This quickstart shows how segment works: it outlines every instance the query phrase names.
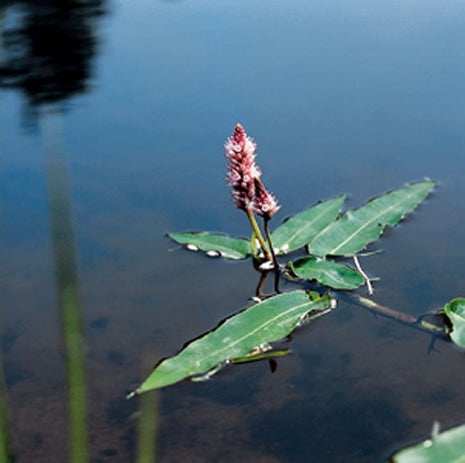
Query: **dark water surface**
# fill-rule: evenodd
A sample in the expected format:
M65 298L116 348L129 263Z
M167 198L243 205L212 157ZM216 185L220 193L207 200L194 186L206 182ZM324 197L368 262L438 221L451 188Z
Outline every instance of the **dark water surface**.
M228 369L205 383L183 383L162 390L159 395L127 401L124 395L141 381L156 361L177 351L185 341L204 332L247 303L258 278L249 263L225 263L178 249L164 236L167 231L206 229L245 236L249 233L245 216L233 208L226 184L222 143L239 120L259 143L259 160L266 182L283 204L275 223L318 200L349 192L352 207L372 196L426 176L440 181L435 193L416 213L377 244L386 252L363 260L367 271L383 278L376 285L375 300L416 316L465 293L465 181L465 3L458 1L411 0L379 2L242 0L128 1L8 1L0 3L0 207L1 343L12 450L19 463L59 463L71 461L66 346L64 312L82 317L84 365L73 365L84 370L89 462L150 462L155 451L159 462L242 462L369 463L385 461L395 449L427 436L434 419L446 427L465 420L465 354L440 340L428 355L429 336L343 303L333 313L297 333L292 341L293 357L279 360L274 375L263 362ZM79 409L83 392L73 391Z

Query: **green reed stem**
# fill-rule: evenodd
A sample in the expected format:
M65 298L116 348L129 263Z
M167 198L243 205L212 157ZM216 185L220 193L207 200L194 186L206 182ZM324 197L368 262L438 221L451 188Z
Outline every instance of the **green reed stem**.
M64 288L61 292L61 306L63 329L66 353L65 352L68 378L68 389L69 395L68 399L69 413L70 439L70 463L85 463L88 461L87 442L87 430L85 374L81 320L76 287Z
M159 414L159 408L160 394L157 390L143 395L140 398L140 414L138 424L138 433L137 448L138 450L137 463L155 463L157 459L157 439L159 423L158 424Z
M11 451L10 442L10 435L8 425L8 414L6 400L6 391L4 374L3 365L3 360L4 359L0 358L0 462L11 463L14 461Z
M59 310L65 350L64 354L66 366L68 387L69 439L69 463L88 463L87 423L84 348L83 332L79 296L79 286L77 272L77 262L76 258L68 171L63 140L62 114L59 109L55 113L42 113L39 120L44 142L50 219L51 239L53 251L56 285L59 302Z

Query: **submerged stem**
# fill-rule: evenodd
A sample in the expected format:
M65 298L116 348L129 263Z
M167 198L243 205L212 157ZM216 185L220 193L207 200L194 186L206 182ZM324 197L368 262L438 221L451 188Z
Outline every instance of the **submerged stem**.
M265 218L264 219L264 228L267 240L268 241L271 252L274 267L275 277L274 285L276 293L280 293L279 286L279 282L280 272L279 265L273 245L269 228L269 219Z
M260 279L256 288L255 295L256 297L261 298L263 297L263 288L267 278L268 272L265 271L260 273Z
M425 320L421 317L415 317L395 310L387 306L383 306L368 298L356 295L353 295L345 293L340 293L343 299L345 299L354 304L365 308L376 314L395 320L406 325L420 330L436 336L447 337L447 330L444 328L436 325Z
M269 251L258 225L252 210L250 209L246 209L246 213L248 217L252 227L253 231L261 246L265 254L266 259L268 260L272 260L272 256Z

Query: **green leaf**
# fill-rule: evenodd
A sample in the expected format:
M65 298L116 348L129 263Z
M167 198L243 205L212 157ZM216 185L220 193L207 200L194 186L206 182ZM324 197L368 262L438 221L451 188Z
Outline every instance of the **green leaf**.
M334 199L321 202L313 206L308 209L289 218L272 233L272 239L273 245L277 254L286 254L296 250L308 244L319 232L336 219L340 211L342 204L345 199L344 195Z
M297 277L307 280L314 280L323 285L336 289L355 289L363 285L365 281L361 274L347 266L335 262L324 260L320 260L313 257L305 257L294 262L290 262L288 266Z
M177 243L186 245L187 249L194 251L202 250L212 257L223 257L227 259L237 260L244 259L250 256L250 241L240 238L232 238L226 235L206 232L185 232L183 233L171 233L167 235Z
M251 352L244 356L231 359L231 363L236 364L248 363L262 360L271 359L287 356L291 353L289 349L275 350L271 349L269 350L263 350L265 351L260 350L256 352Z
M410 447L395 454L391 460L394 463L465 463L465 424L460 426L444 431L420 444Z
M386 226L393 226L403 219L406 214L414 210L428 195L435 186L434 181L425 181L409 185L404 188L392 191L370 201L364 206L358 209L346 212L343 216L320 232L311 242L308 249L311 254L319 256L333 255L338 256L352 256L363 249L371 242L379 238Z
M444 312L450 321L452 325L452 331L448 334L453 342L460 347L465 348L465 298L455 298L447 303L444 308Z
M252 306L228 319L212 331L186 345L182 351L175 356L162 361L134 393L139 394L150 390L164 387L195 375L203 375L207 378L232 359L242 358L248 354L252 354L268 343L280 340L286 337L306 318L315 318L328 312L332 298L328 295L311 300L309 295L304 291L299 290L274 296Z

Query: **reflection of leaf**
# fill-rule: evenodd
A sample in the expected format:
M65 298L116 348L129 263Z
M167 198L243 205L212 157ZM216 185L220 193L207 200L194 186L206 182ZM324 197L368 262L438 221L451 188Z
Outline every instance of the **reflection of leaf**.
M405 188L393 191L370 201L364 206L356 210L348 211L339 219L328 226L313 239L309 245L309 253L319 256L333 255L340 256L350 256L354 255L380 236L386 226L394 226L409 212L413 211L428 195L434 187L435 183L431 181L425 181L406 186Z
M168 234L169 237L178 243L185 244L188 249L193 250L201 250L214 257L219 256L229 259L238 260L247 258L250 254L250 244L248 240L239 238L232 238L226 235L206 232L186 232L184 233L172 233Z
M314 280L323 285L336 289L354 289L363 285L365 280L362 275L349 267L335 262L324 260L318 260L313 257L306 257L289 263L289 267L295 275L302 279L310 280Z
M444 309L444 313L448 318L452 325L452 331L448 334L453 342L460 347L465 348L465 298L457 298L450 301L445 305Z
M345 196L341 196L333 200L329 200L321 202L302 212L291 217L278 227L272 234L272 241L277 254L285 254L298 249L308 244L319 232L336 219L340 211L341 206L345 199Z
M465 463L465 424L443 432L422 443L406 449L399 452L394 455L391 460L394 463Z
M179 354L161 362L151 374L135 392L136 394L170 385L189 377L196 375L203 375L208 372L215 372L227 362L257 351L265 344L283 339L296 328L303 319L317 317L327 313L331 300L330 296L326 295L313 300L305 291L298 290L274 296L256 304L228 319L214 330L188 344Z

